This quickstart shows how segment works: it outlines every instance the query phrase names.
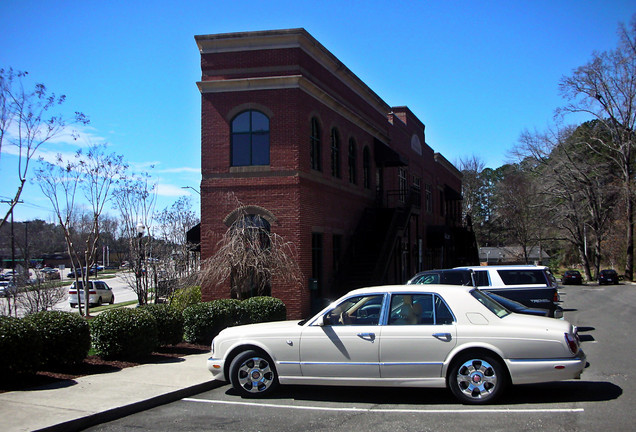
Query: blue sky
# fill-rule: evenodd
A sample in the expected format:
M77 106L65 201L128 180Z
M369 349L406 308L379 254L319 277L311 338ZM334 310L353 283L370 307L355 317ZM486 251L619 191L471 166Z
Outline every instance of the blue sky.
M82 130L84 141L52 143L45 151L70 153L87 141L108 143L112 151L123 155L137 171L148 171L159 182L158 210L170 205L181 195L191 195L198 210L198 195L184 186L198 188L200 180L200 95L195 84L200 77L200 59L193 35L303 27L391 106L407 105L426 125L427 144L453 162L476 154L493 169L504 164L523 129L544 129L552 123L555 109L565 103L557 91L560 78L589 60L592 52L613 49L617 43L617 24L629 22L636 9L634 1L345 1L166 1L91 1L3 0L0 4L0 66L28 71L33 82L43 82L51 91L67 95L66 110L87 113L92 123ZM15 220L51 219L49 208L37 185L29 184L15 212ZM11 198L16 188L15 159L4 145L0 165L0 200Z

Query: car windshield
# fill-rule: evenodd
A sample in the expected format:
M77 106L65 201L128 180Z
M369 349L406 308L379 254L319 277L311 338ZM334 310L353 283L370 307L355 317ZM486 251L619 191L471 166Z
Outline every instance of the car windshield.
M477 289L471 290L471 295L475 298L499 318L502 318L510 314L511 312L503 306L484 293Z

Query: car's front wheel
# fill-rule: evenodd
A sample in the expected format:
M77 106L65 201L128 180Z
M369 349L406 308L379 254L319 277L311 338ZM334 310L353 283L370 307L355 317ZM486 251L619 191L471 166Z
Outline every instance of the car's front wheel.
M492 356L484 354L470 354L463 355L454 361L447 380L449 388L456 398L466 404L484 404L492 402L500 396L504 390L507 384L507 376L500 361Z
M278 379L276 371L272 361L268 356L253 350L249 350L241 353L232 361L230 368L230 381L234 389L244 397L257 397L264 396L272 392L278 386Z

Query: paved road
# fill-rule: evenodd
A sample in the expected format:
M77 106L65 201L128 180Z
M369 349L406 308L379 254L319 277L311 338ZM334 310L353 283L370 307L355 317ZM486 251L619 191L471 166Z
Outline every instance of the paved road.
M153 430L188 431L335 431L463 431L469 430L514 431L546 430L555 431L633 431L636 420L636 387L630 384L636 377L632 362L636 349L636 285L603 286L588 285L583 287L568 286L562 289L566 318L580 327L583 344L591 366L583 373L582 380L548 384L515 386L499 404L482 407L460 406L446 389L402 389L307 387L283 387L273 396L264 400L241 399L228 385L219 386L215 390L89 429L95 431Z
M128 281L135 277L129 273L123 272L118 272L114 278L106 278L102 279L112 288L115 296L115 303L121 303L134 300L137 300L137 296L131 289ZM64 301L58 304L54 308L54 310L70 311L77 310L70 307L68 300L68 294ZM69 286L75 280L65 277L69 270L65 270L62 281L64 282ZM4 311L6 308L5 304L7 300L4 298L0 298L0 310Z
M131 274L123 272L118 272L114 278L107 278L101 279L105 282L112 288L115 299L115 303L121 303L134 300L137 300L137 295L132 291L128 282L132 276ZM67 311L76 310L71 308L67 300L57 305L54 309L57 310L63 310ZM66 278L65 279L70 285L74 280Z

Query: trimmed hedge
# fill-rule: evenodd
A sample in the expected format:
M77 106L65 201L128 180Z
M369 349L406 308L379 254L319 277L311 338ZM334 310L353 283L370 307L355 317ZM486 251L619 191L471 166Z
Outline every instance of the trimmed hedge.
M41 352L40 359L43 365L52 366L63 366L81 363L86 358L91 346L91 341L89 325L82 317L75 313L58 311L44 311L28 316L23 320L34 325L41 338Z
M122 308L108 311L100 314L91 321L92 343L97 355L104 358L133 359L151 354L158 345L158 333L157 322L151 313L141 308Z
M271 297L254 297L242 301L234 299L222 299L209 302L196 304L185 309L183 313L184 321L184 338L188 343L210 344L213 338L222 330L227 327L251 323L286 320L286 308L283 302L279 299Z
M242 302L242 306L246 311L249 318L249 322L255 323L286 320L286 305L278 298L262 296L249 298Z
M0 316L0 375L9 375L24 372L32 372L36 370L40 364L41 343L41 339L36 327L32 323L20 318Z
M184 338L188 343L207 344L211 344L212 339L224 328L247 323L247 314L244 308L241 307L241 301L234 299L220 299L209 302L196 304L185 309L183 313L184 319Z
M142 307L143 309L150 313L156 320L158 331L158 342L160 346L169 345L175 345L183 341L184 321L182 313L178 310L166 304L153 304Z

